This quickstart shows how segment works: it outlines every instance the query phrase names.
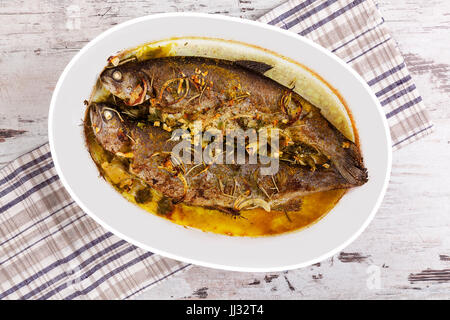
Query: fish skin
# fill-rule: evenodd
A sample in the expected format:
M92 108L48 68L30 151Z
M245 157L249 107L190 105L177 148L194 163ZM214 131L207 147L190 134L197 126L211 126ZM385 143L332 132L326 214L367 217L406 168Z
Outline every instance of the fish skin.
M229 61L197 57L167 57L138 62L126 63L115 68L107 69L101 74L100 78L104 86L119 98L132 100L125 92L136 84L148 82L147 97L157 97L163 84L168 80L177 76L184 75L188 78L196 74L196 70L207 71L207 80L214 82L210 90L206 90L200 102L196 103L190 100L196 91L191 90L184 100L169 106L165 101L161 101L154 106L170 113L182 112L188 114L195 114L195 120L201 120L204 129L211 125L211 121L226 108L231 109L226 111L229 118L237 114L260 114L265 115L272 121L276 121L280 127L290 132L292 140L296 142L303 142L314 147L329 158L343 177L353 186L358 186L367 182L368 175L358 146L344 137L336 128L323 117L319 109L313 106L302 97L263 75L244 68L237 63ZM292 108L300 107L302 110L299 118L294 122L280 110L280 100L288 91L292 95L289 104ZM228 107L230 93L236 85L241 86L240 92L248 92L250 96ZM113 80L112 75L115 71L119 71L123 76L123 80L119 82ZM290 121L287 125L280 124L284 121Z
M286 89L277 83L259 74L230 61L197 57L168 57L136 62L132 62L106 69L100 74L100 79L106 89L121 99L129 99L133 88L146 81L149 82L148 88L149 98L156 95L167 80L185 75L189 78L195 75L201 75L195 71L207 72L206 79L213 82L210 91L205 91L202 97L201 110L211 107L223 106L229 97L227 93L233 92L233 87L242 84L246 88L241 90L250 92L249 102L252 108L264 113L274 113L279 111L278 102L282 93L281 89ZM190 98L199 92L190 89L190 95L183 101L169 106L162 100L159 106L169 112L176 112L182 110L186 112L199 112L197 103L186 103ZM120 81L114 80L113 75L115 71L119 71L122 76ZM243 110L243 104L238 107Z
M189 187L185 195L183 183L176 175L160 168L161 163L152 160L152 155L156 152L170 152L178 142L170 140L171 134L163 129L149 125L141 127L135 122L125 116L121 118L114 112L109 120L105 120L104 111L110 111L111 105L101 104L91 104L89 113L93 132L100 145L106 150L113 153L119 152L132 152L134 156L130 160L130 172L143 180L151 187L177 202L182 201L188 204L192 205L218 209L226 212L235 211L234 205L238 194L237 188L243 193L250 191L249 198L265 199L272 207L282 208L286 204L304 195L314 192L353 187L353 185L343 178L335 166L331 165L328 169L320 168L314 172L302 166L288 164L281 161L278 173L273 177L260 175L258 171L261 166L251 164L235 165L213 164L204 173L199 173L202 167L190 174L185 176ZM195 165L189 164L185 166L187 172ZM118 138L121 133L125 133L125 138ZM270 196L270 200L261 188ZM219 184L219 178L224 187ZM98 132L97 127L101 128Z

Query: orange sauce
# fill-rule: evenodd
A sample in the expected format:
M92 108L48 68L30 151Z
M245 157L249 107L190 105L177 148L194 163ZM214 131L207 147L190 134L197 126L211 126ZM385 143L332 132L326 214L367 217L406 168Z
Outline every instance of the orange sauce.
M318 221L331 210L340 199L344 195L346 191L341 189L315 193L302 197L302 204L298 211L285 212L275 211L267 212L262 209L257 209L246 211L241 211L241 216L235 217L218 211L184 205L177 206L169 219L178 224L195 228L210 232L235 236L256 236L273 235L296 230L306 227Z

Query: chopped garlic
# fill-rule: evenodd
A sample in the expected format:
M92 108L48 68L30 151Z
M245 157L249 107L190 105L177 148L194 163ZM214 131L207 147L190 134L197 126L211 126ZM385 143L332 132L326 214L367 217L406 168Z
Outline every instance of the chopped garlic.
M119 57L115 56L117 57L112 58L110 61L112 65L116 66L118 65L120 61Z
M164 123L163 124L162 128L167 131L170 132L172 131L172 128L171 128Z
M122 157L129 158L133 158L134 156L135 155L131 152L124 153L120 152L117 152L115 155Z

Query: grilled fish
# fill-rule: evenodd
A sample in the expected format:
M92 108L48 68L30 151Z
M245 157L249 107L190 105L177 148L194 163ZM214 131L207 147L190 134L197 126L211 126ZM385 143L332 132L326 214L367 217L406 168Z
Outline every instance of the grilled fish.
M281 129L283 134L281 143L287 146L296 146L306 144L328 158L334 166L329 171L337 171L350 187L364 184L367 180L367 171L363 164L363 160L358 147L350 141L322 116L320 110L291 90L266 77L254 69L267 70L267 65L263 65L259 68L258 63L246 64L223 60L195 57L167 57L138 62L130 62L115 67L111 66L105 69L100 76L103 86L123 102L126 107L131 109L136 106L149 106L149 119L161 121L166 129L170 131L173 125L181 122L190 129L193 122L201 120L203 130L210 128L217 128L221 130L237 128L253 128L257 129L275 127ZM300 155L291 154L297 164L311 164L311 159L306 160Z
M92 103L89 112L92 131L100 145L106 150L120 158L124 158L128 164L127 170L144 181L151 187L176 202L182 201L191 205L217 209L227 212L236 212L240 210L259 206L268 211L272 209L282 210L288 207L301 196L314 192L344 188L349 188L364 182L360 181L355 183L346 179L331 161L328 166L321 166L313 171L309 167L282 161L281 160L278 173L272 176L263 175L259 172L261 168L261 164L243 164L239 165L221 164L189 164L173 163L170 154L177 142L172 140L169 132L150 123L144 124L120 112L115 106L102 103Z

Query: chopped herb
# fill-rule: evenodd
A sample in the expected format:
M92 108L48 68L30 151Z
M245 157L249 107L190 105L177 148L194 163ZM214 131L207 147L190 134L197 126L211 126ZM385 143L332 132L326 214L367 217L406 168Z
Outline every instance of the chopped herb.
M162 197L158 202L157 209L157 213L161 215L166 215L172 212L174 208L174 207L173 203L171 199L166 197Z

